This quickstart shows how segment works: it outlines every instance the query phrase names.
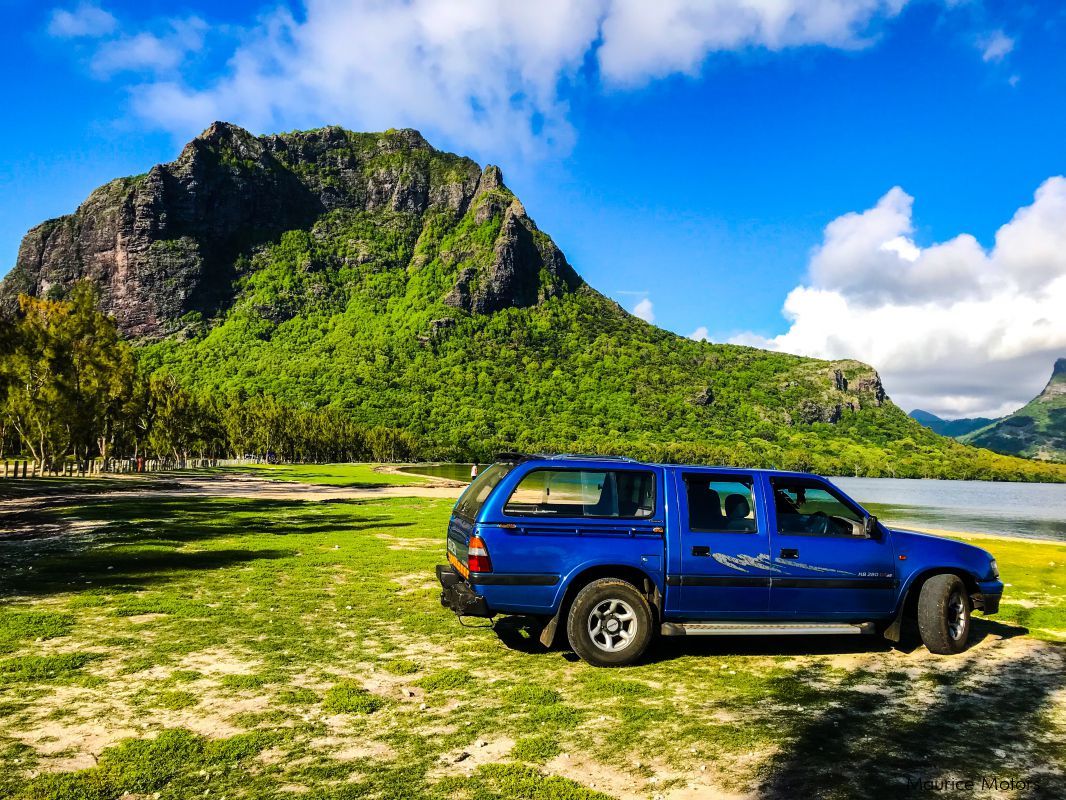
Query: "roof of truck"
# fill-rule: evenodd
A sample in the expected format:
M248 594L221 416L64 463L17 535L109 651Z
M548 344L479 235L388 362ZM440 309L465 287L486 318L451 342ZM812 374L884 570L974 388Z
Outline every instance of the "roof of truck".
M708 464L684 464L643 461L622 456L587 454L501 454L496 460L526 463L527 462L543 462L556 463L563 462L579 464L616 463L662 468L714 470L719 472L747 474L758 473L774 475L807 476L816 476L812 473L775 469L736 467Z

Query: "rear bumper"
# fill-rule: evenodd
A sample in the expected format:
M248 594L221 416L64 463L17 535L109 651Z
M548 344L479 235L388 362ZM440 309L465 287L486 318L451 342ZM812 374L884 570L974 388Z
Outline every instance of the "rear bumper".
M442 588L440 599L442 606L452 611L459 616L465 616L490 618L495 615L489 608L484 597L475 593L471 586L449 565L436 565L436 574Z

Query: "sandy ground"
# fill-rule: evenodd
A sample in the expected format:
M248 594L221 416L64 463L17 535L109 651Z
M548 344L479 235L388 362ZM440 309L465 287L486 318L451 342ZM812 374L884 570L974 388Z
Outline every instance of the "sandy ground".
M457 498L464 486L443 480L413 486L337 487L272 480L245 474L223 474L211 476L139 476L128 488L100 493L70 492L4 501L0 509L0 536L36 537L70 533L72 526L41 525L39 513L50 508L83 501L98 502L109 497L222 497L302 501L368 500L392 497ZM907 672L912 681L902 688L872 679L870 691L899 693L896 705L919 707L939 697L920 678L946 668L953 674L975 674L966 688L978 691L993 689L997 676L1051 683L1066 667L1066 652L1059 646L1031 639L994 626L962 655L946 660L923 649L855 652L796 658L799 665L821 661L831 667L874 674L892 671ZM101 751L125 737L145 734L144 721L124 697L101 698L97 691L82 687L64 687L40 703L35 722L24 727L15 737L43 755L47 770L92 767ZM714 774L672 769L660 764L648 765L655 775L646 781L629 772L591 762L579 753L563 752L543 767L546 772L573 779L626 800L655 797L683 800L742 797L724 792ZM216 685L220 675L255 671L253 666L226 652L206 651L188 656L178 667L198 670L205 676L190 688L204 697L195 708L157 712L156 722L183 727L213 737L233 735L237 730L229 720L234 713L264 711L270 703L264 692L250 696L221 692ZM476 741L450 755L439 770L440 774L470 773L480 764L505 759L514 743L508 738ZM355 741L342 728L327 724L329 734L320 744L335 751L335 758L388 758L384 745ZM415 705L422 701L421 691L407 688L408 677L379 675L365 683L368 691L389 696L395 703ZM1049 703L1051 718L1062 724L1066 698L1059 690ZM411 574L398 579L406 591L426 577ZM423 545L425 540L398 540L389 546L406 547ZM683 785L656 792L656 782L678 781ZM1033 736L1038 741L1055 737L1054 727ZM931 529L930 533L951 536L971 536L953 531ZM81 710L79 714L60 715L63 707ZM141 677L164 679L165 670ZM973 538L1008 538L975 534ZM151 620L131 618L131 624Z
M28 508L45 503L52 505L66 505L73 501L114 497L176 496L195 495L199 496L291 500L303 500L370 499L401 496L408 497L457 498L463 489L462 485L444 481L431 481L424 485L360 487L356 486L330 486L261 478L245 474L220 473L212 476L186 476L178 474L138 475L135 479L139 485L132 489L98 493L82 493L76 491L5 500L4 509Z
M331 486L267 479L245 474L221 474L210 476L161 475L140 475L130 481L130 488L103 492L85 492L73 487L69 493L61 491L21 498L5 499L0 507L0 537L31 537L57 534L58 527L41 519L41 514L49 509L84 502L100 502L112 498L147 498L214 497L318 502L344 500L369 500L394 497L419 497L439 499L457 499L464 487L453 482L431 480L424 485L364 487L352 486Z

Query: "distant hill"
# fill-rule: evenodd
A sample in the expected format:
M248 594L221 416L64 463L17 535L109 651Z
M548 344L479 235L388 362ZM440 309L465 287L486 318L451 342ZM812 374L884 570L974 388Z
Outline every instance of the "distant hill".
M914 409L909 416L928 428L941 435L956 438L994 423L997 419L978 417L974 418L944 419L932 413L919 409Z
M1049 383L1038 396L1017 411L987 426L962 437L962 441L1005 454L1018 455L1041 460L1066 461L1066 358L1060 358L1055 362Z
M185 146L177 160L99 187L73 214L40 224L25 236L14 268L0 284L0 308L12 309L19 293L61 297L79 278L91 281L148 368L168 373L193 390L218 398L266 394L294 407L343 409L357 423L403 428L417 437L427 458L482 460L503 449L616 453L654 459L785 467L839 474L1065 480L1066 468L995 455L936 435L891 403L874 369L856 361L825 361L737 346L691 341L639 320L584 282L549 236L536 226L497 168L436 150L415 130L355 133L336 127L260 137L221 121Z

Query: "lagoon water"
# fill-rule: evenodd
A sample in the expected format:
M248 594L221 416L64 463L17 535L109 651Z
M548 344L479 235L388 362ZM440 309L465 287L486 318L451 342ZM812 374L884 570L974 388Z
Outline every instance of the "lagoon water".
M1066 484L1058 484L910 479L832 478L834 483L891 527L915 527L986 533L1025 538L1045 538L1066 541Z
M831 478L842 490L891 527L935 529L991 534L1025 538L1047 538L1066 542L1066 484L1051 484L899 479L847 478ZM470 464L437 464L409 468L410 472L463 481L469 481Z

